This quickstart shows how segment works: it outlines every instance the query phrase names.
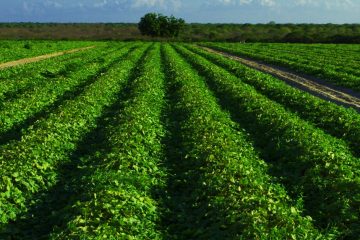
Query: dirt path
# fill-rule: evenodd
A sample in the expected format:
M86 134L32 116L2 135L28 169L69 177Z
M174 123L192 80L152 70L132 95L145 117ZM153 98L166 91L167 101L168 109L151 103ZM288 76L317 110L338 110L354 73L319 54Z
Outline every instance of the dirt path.
M0 70L3 69L16 66L19 65L31 63L36 62L47 59L63 55L73 53L90 49L95 47L97 46L88 46L90 47L86 47L68 50L63 51L39 56L28 58L26 58L14 61L4 63L0 64Z
M343 106L352 107L360 112L360 94L353 91L349 89L342 88L334 86L320 79L315 78L310 76L299 74L284 68L261 62L246 58L236 56L220 51L205 47L198 46L210 52L222 55L229 58L240 62L252 68L256 69L265 73L268 73L287 82L290 85L300 89L306 91L323 99L328 100Z

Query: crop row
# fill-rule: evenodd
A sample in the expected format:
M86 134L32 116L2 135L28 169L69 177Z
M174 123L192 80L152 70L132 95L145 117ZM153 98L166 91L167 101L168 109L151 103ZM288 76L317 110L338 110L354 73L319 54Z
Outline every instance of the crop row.
M265 74L243 65L236 61L217 54L213 54L192 45L186 45L188 49L204 57L232 73L242 81L254 87L260 93L281 104L291 111L296 113L302 118L312 123L316 126L321 128L332 135L345 140L352 148L357 155L360 155L360 115L355 111L350 109L346 109L335 104L326 101L300 90L296 89L268 74Z
M312 55L317 55L323 57L327 57L331 59L335 57L341 57L340 61L343 62L344 60L355 61L360 60L360 57L355 53L360 52L358 45L354 44L322 44L281 44L273 43L271 44L253 44L252 46L257 49L260 48L260 49L265 48L282 52L291 52L294 54L303 56L308 58Z
M232 74L181 46L176 45L176 49L205 77L210 87L220 99L224 107L246 128L261 151L263 158L272 163L272 173L279 176L288 191L292 196L303 200L305 213L313 217L317 226L324 228L331 226L336 227L343 236L351 236L355 239L359 234L359 210L360 182L359 159L355 158L344 143L316 128L296 115L287 111L284 107L260 94L252 87L244 83Z
M320 45L316 48L312 48L310 45L306 46L298 44L252 44L250 48L244 48L248 52L252 52L257 51L259 52L264 51L264 55L269 56L273 54L282 54L286 55L289 60L293 59L293 61L297 57L301 57L300 59L301 63L308 63L309 61L313 61L314 56L320 60L324 64L329 65L327 64L333 65L335 57L337 58L337 62L340 63L338 69L340 71L356 71L357 69L349 67L347 63L352 64L359 60L355 51L349 51L348 54L344 54L344 51L338 46L333 46L333 48L321 48L325 45ZM345 65L345 69L341 68ZM337 67L336 65L331 67Z
M124 43L106 50L100 48L76 55L84 58L82 66L77 58L65 58L58 68L55 64L47 77L13 91L16 95L6 98L0 109L0 118L7 116L0 124L0 138L19 124L33 118L37 120L23 127L21 139L0 145L0 238L10 239L234 239L355 239L359 236L360 177L359 158L354 157L359 145L359 117L356 112L339 107L292 88L275 78L248 68L235 61L208 52L189 44L162 44ZM32 78L43 73L39 63L33 66ZM74 64L74 68L66 68L67 64Z
M97 62L105 61L104 54L110 54L122 46L122 44L117 44L116 46L109 49L99 47L85 51L68 54L54 58L44 60L39 62L22 65L2 70L0 73L0 100L3 101L8 96L16 95L21 92L48 81L54 81L54 78L64 77L68 76L69 73L81 68L86 64L92 61L99 61Z
M162 234L157 228L160 213L158 203L153 196L154 189L160 188L163 183L165 174L160 166L163 156L161 140L164 134L163 126L160 120L164 104L164 78L161 67L160 56L160 44L156 44L149 51L143 59L141 64L136 70L138 77L129 83L127 94L122 107L116 111L111 118L111 124L105 127L106 141L109 149L107 153L100 157L96 164L96 170L84 179L84 186L80 198L87 200L77 202L70 211L78 214L61 231L52 235L54 239L141 239L161 239Z
M305 73L319 77L336 85L352 89L356 91L360 91L360 86L359 79L360 73L358 70L358 61L352 62L347 61L341 64L338 57L320 57L316 55L311 55L311 50L307 55L313 56L307 60L303 60L302 57L293 53L283 53L279 51L275 51L270 54L267 54L268 49L256 49L252 50L252 47L245 45L245 47L239 44L233 44L229 45L225 44L215 44L209 43L204 45L216 49L237 55L248 57L290 68L301 73ZM323 58L330 59L325 62Z
M92 45L100 45L102 44L86 41L12 41L0 40L0 63L11 61L23 58L31 57L50 53L55 52L71 49L84 47Z
M278 184L274 183L267 173L267 166L257 155L253 147L247 140L246 133L235 130L236 124L230 120L229 115L222 111L215 98L208 89L203 79L178 55L168 46L164 46L164 53L170 88L173 95L174 108L173 112L179 114L176 121L179 125L179 154L173 168L179 169L171 187L176 195L168 205L174 210L173 218L169 217L165 225L170 225L169 239L285 239L309 238L313 239L325 237L314 229L310 218L301 216L301 210L292 205L284 189Z
M55 63L59 63L60 67L68 61L74 59L81 57L87 52L90 51L94 51L95 49L99 49L98 47L96 48L89 49L86 51L82 51L66 54L53 58L44 59L44 60L36 62L24 64L22 64L8 68L2 69L0 73L0 79L3 80L13 79L14 78L19 81L23 77L27 77L30 72L32 76L33 74L38 72L39 74L44 71L48 67L55 70L57 66L56 65Z
M66 162L70 153L76 148L76 143L82 139L90 130L95 128L96 124L96 120L102 113L105 107L109 106L116 99L116 95L121 91L137 61L139 60L146 46L142 46L128 55L127 58L116 64L89 86L77 97L64 103L56 111L51 113L48 117L41 120L27 130L26 134L22 136L21 140L12 142L0 147L0 221L3 225L16 218L19 213L26 212L32 199L36 193L52 186L57 182L57 168Z
M310 64L314 62L315 66L321 67L325 65L326 66L335 71L346 73L352 73L356 75L360 73L356 66L359 59L358 58L356 52L349 52L345 55L344 52L336 50L339 47L334 47L334 49L322 49L318 48L318 49L309 48L305 46L292 45L287 44L283 45L274 44L268 44L259 47L255 44L249 48L245 48L244 51L251 53L256 52L262 52L264 57L274 56L281 55L285 58L290 61L294 61L298 64ZM317 62L314 61L315 58Z
M128 47L112 53L107 56L104 61L99 62L97 59L99 52L95 52L89 56L89 60L85 60L85 62L81 69L77 69L73 72L68 72L69 75L64 77L60 76L50 80L51 81L40 82L22 94L17 98L4 101L0 110L0 134L8 131L13 127L21 123L30 117L40 112L45 108L52 105L64 97L66 93L69 93L77 89L83 90L85 86L89 84L108 69L113 64L128 52L130 48Z

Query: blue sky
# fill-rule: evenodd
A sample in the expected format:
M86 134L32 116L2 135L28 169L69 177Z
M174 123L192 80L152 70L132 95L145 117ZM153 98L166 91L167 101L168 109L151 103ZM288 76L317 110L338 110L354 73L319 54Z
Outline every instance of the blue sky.
M207 0L209 1L201 0L0 0L0 22L138 22L140 17L148 12L160 12L167 15L173 14L175 16L184 18L187 22L216 23L266 23L270 21L281 23L360 23L360 0Z

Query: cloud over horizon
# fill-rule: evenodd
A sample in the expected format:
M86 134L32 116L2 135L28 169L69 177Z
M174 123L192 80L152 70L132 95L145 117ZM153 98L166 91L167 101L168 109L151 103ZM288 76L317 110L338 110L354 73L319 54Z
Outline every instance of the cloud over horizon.
M167 14L173 14L184 18L189 22L229 22L242 23L246 22L257 23L273 21L280 22L293 22L297 23L302 22L325 23L329 22L334 23L360 23L360 0L207 0L209 1L201 0L196 1L190 0L76 0L3 0L0 3L0 21L5 22L19 22L23 21L46 22L136 22L144 13L152 11Z

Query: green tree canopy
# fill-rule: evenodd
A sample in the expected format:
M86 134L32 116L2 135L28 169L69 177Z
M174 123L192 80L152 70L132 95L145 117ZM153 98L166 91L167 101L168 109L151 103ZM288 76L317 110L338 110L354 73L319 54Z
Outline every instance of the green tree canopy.
M143 35L146 35L154 37L177 37L185 25L185 21L184 20L180 18L175 18L172 14L170 17L155 13L149 13L144 16L141 19L138 25L138 27L140 31Z

